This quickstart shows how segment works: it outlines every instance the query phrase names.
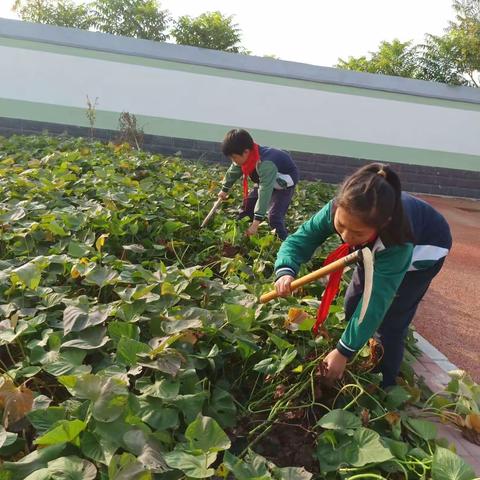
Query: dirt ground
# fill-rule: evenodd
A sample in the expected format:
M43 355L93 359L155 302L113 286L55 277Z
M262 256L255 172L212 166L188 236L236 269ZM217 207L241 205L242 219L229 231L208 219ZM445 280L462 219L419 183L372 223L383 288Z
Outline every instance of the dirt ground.
M414 324L419 333L442 352L453 363L469 372L477 382L480 382L480 201L463 199L418 195L442 213L450 224L453 238L453 246L442 270L433 281L416 314Z

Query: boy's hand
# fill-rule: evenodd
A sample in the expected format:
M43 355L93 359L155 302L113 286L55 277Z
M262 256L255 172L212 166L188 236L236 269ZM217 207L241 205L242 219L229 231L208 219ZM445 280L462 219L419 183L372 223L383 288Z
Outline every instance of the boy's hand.
M218 194L218 198L222 200L226 200L228 197L228 193L223 191L220 191Z
M284 275L277 280L275 284L275 288L278 294L282 297L283 297L287 296L291 294L291 284L294 279L294 277L289 275Z
M336 349L334 349L325 357L324 362L328 369L325 377L329 380L334 381L338 380L342 378L345 370L348 359L343 355Z
M247 236L256 235L258 230L258 228L261 222L257 220L254 220L250 226L246 231L245 233Z

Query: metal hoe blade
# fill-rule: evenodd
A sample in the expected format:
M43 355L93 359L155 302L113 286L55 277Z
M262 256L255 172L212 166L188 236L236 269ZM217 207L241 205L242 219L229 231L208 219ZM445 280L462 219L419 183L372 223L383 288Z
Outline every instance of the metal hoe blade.
M359 318L359 324L361 324L364 318L369 305L370 300L372 292L374 267L372 251L366 247L361 250L365 274L364 289L362 300L362 305Z
M221 204L222 203L222 199L220 197L214 204L212 208L201 224L201 228L202 228L207 224Z

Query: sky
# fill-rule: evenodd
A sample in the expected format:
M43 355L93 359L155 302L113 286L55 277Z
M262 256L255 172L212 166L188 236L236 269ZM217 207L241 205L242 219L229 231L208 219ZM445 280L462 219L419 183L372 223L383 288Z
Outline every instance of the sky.
M203 12L218 10L226 15L233 15L242 32L242 45L256 55L275 55L284 60L327 66L334 66L339 58L358 57L376 49L382 40L391 41L396 38L405 41L422 42L426 33L441 34L448 25L448 21L454 19L454 13L451 7L452 0L297 0L293 1L279 0L163 0L160 5L170 11L173 17L187 14L195 17ZM0 0L0 17L15 18L15 14L11 10L13 0Z

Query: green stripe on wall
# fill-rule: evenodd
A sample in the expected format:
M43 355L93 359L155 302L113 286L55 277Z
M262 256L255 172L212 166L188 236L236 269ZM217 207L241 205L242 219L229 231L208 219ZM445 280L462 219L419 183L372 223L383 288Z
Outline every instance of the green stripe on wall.
M360 96L372 98L450 108L480 112L480 104L437 99L405 94L400 94L360 88L342 86L259 74L242 72L233 70L216 68L177 62L166 61L130 55L126 55L45 43L5 38L0 36L0 45L8 47L25 49L94 59L136 65L207 75L293 87L318 90L328 92Z
M457 169L461 170L480 171L480 157L478 156L428 150L408 148L328 138L251 129L257 142L289 150L312 153L326 154L371 160ZM85 109L6 99L0 99L0 116L4 117L85 127L89 127ZM210 141L220 141L227 130L234 127L230 125L220 125L138 115L137 120L147 134ZM117 130L120 112L113 112L97 110L95 128Z

